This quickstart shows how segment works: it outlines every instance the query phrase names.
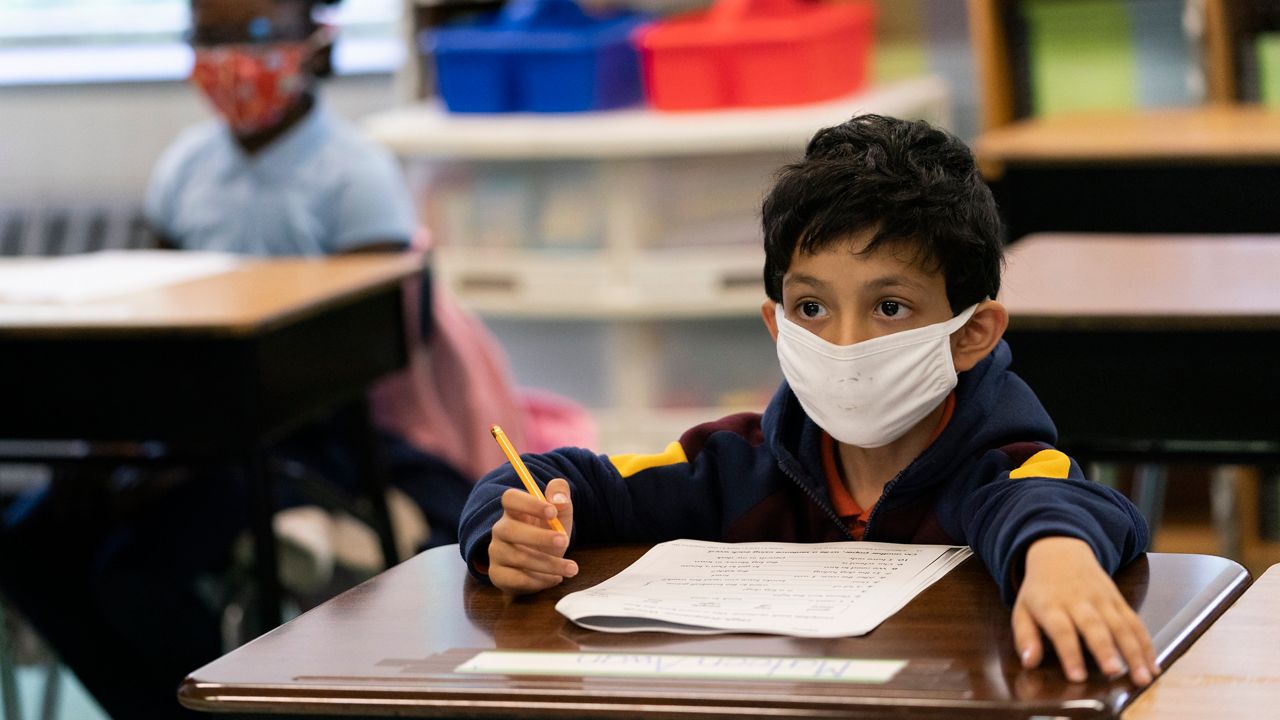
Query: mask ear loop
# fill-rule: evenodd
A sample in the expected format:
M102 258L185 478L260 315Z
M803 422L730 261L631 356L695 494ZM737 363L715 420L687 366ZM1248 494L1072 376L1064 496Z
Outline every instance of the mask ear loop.
M315 70L310 73L314 78L323 78L333 75L333 47L337 37L337 28L333 25L325 23L319 23L313 33L305 40L304 51L309 59L308 64Z
M326 23L320 23L312 34L307 38L306 42L308 50L315 51L323 49L324 47L333 45L337 36L337 29L334 25Z

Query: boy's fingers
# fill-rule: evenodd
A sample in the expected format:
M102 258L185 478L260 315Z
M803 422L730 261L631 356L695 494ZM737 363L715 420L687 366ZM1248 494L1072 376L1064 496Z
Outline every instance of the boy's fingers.
M556 554L550 554L523 546L502 541L495 536L495 540L491 542L489 550L491 567L496 566L511 568L525 572L552 574L560 576L574 576L577 571L577 565L573 561L565 559Z
M1039 629L1031 615L1022 604L1016 604L1011 618L1015 647L1024 668L1033 668L1039 665L1042 659L1042 649Z
M567 504L571 502L569 482L562 478L554 478L548 482L545 490L545 494L549 501L556 505ZM563 495L563 498L557 498L558 495Z
M1110 678L1122 673L1125 669L1116 645L1115 627L1106 621L1094 606L1085 604L1075 608L1072 618L1089 651L1104 674Z
M568 482L562 478L554 478L547 484L545 494L548 499L557 509L557 517L565 528L567 533L572 533L573 513L572 499Z
M524 594L536 592L556 585L564 580L561 576L536 573L529 573L512 568L500 566L491 566L489 576L495 586L507 592L518 594Z
M514 520L524 524L536 527L541 527L545 525L545 521L542 516L519 512L508 511L505 514Z
M562 556L566 550L568 541L565 536L542 525L535 525L520 521L505 513L494 525L492 531L494 539L511 545L534 548L553 555Z
M546 517L547 504L535 498L527 492L521 489L509 488L501 495L501 503L504 511L523 513L539 517Z
M1128 666L1131 679L1141 687L1150 683L1156 672L1148 656L1154 653L1150 646L1150 640L1145 628L1136 616L1130 613L1118 613L1112 627L1119 650Z
M1073 682L1082 682L1087 678L1076 628L1067 614L1061 610L1048 611L1039 621L1058 655L1059 661L1068 679Z

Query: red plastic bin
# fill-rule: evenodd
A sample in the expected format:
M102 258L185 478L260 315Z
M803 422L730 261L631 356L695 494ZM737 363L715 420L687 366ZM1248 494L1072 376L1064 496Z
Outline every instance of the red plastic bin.
M759 107L809 103L839 97L861 88L866 83L874 39L875 5L868 0L849 2L816 2L809 0L720 0L709 10L677 16L637 30L633 37L640 52L646 93L652 107L663 110L695 110L728 107Z

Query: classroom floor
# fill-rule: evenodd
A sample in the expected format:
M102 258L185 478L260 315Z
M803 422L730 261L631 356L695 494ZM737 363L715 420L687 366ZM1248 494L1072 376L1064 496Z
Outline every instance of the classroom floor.
M65 668L59 673L60 683L56 708L57 712L52 716L53 720L110 720L70 671ZM37 666L22 666L17 669L17 682L20 693L22 718L4 718L4 711L0 707L0 720L41 720L41 710L40 703L44 692L46 673L45 668Z

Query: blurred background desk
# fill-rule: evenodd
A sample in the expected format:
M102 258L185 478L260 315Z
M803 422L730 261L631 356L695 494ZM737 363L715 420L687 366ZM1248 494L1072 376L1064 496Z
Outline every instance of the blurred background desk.
M0 396L5 398L6 412L0 414L0 452L15 460L83 461L120 447L135 455L218 457L241 464L257 491L253 510L256 566L263 591L263 626L278 625L280 612L273 533L271 529L272 495L264 455L267 447L304 423L344 403L361 402L371 382L405 364L406 354L402 281L422 273L422 260L406 254L339 258L248 260L233 270L197 280L97 301L0 309ZM371 496L385 536L384 551L391 547L382 492ZM5 263L32 263L40 260L16 259Z
M1038 232L1207 233L1280 233L1280 203L1276 203L1275 188L1280 187L1280 114L1260 107L1216 107L1190 109L1084 114L1034 119L987 130L973 145L983 174L993 186L1011 241Z
M1280 243L1273 237L1043 235L1028 238L1009 247L1002 299L1011 315L1008 337L1014 352L1014 370L1031 384L1056 422L1064 445L1080 452L1192 453L1280 459L1280 416L1274 409L1280 377L1280 286L1275 277L1280 264Z
M582 569L580 575L540 594L514 599L469 577L455 545L420 554L193 673L184 681L178 696L187 707L216 712L316 714L356 716L627 718L650 717L728 718L755 715L795 718L839 717L1024 718L1029 716L1112 717L1133 699L1136 689L1125 679L1109 681L1096 673L1083 684L1068 684L1057 666L1022 670L1013 649L1008 610L1000 601L995 583L976 559L967 560L868 635L854 638L816 639L741 634L700 636L657 633L607 634L578 628L553 609L564 594L591 586L620 571L646 549L638 546L587 548L572 553ZM885 684L623 677L532 676L459 674L453 669L480 651L490 650L725 655L794 658L906 659L909 664ZM1211 556L1149 554L1118 573L1117 584L1151 630L1162 666L1172 661L1244 590L1248 577L1237 563Z

